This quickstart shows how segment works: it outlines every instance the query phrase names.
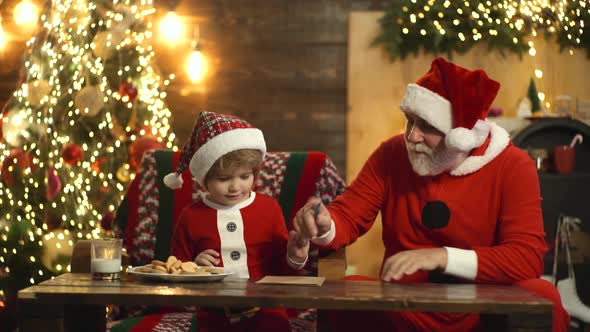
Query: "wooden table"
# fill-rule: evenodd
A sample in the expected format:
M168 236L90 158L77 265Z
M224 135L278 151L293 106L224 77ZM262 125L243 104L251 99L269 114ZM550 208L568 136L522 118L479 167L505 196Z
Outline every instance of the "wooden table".
M226 278L223 282L168 284L137 281L131 276L124 275L122 280L114 282L92 280L89 274L78 274L68 273L20 291L18 295L19 304L23 310L21 332L27 330L27 319L40 317L40 312L53 316L52 309L63 308L64 330L105 331L105 304L141 304L175 306L247 306L356 310L381 310L479 313L493 316L493 321L508 330L551 331L552 303L524 289L515 286L438 284L402 284L356 281L325 281L321 287L313 286L256 284L243 280Z

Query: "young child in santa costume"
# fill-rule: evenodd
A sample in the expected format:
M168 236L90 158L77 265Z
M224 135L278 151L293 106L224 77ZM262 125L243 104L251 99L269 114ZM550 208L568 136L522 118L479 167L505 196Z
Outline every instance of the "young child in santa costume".
M534 163L525 152L512 145L507 131L485 119L501 85L481 70L470 71L438 57L433 62L429 71L414 84L409 84L400 107L407 119L406 131L383 142L372 154L350 186L327 208L322 206L318 218L313 218L313 208L319 201L311 199L296 215L292 224L299 239L312 239L312 243L330 248L338 248L352 243L371 228L378 213L382 214L384 253L381 269L381 280L387 282L444 282L514 284L537 293L553 302L553 331L566 331L569 320L554 285L539 278L543 270L543 257L547 249L544 238L539 181ZM478 315L410 312L336 313L331 321L337 331L359 331L370 319L373 331L474 331L483 328ZM288 245L306 247L308 241L298 240Z
M233 272L235 277L257 280L267 275L290 274L303 267L307 258L307 250L295 250L288 255L296 260L289 261L286 254L288 235L281 208L273 198L251 191L266 150L265 140L261 131L245 121L234 116L201 111L189 139L184 146L175 172L163 178L166 185L175 189L182 186L182 173L188 166L192 175L198 184L207 191L207 195L193 204L183 209L176 224L171 243L171 254L183 261L195 261L198 265L222 266L226 272ZM286 309L261 308L199 310L198 315L200 331L291 331Z

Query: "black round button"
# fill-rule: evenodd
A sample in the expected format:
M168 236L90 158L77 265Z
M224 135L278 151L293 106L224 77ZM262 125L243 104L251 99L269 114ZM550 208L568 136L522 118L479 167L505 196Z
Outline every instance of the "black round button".
M450 218L450 210L444 202L440 201L429 201L424 207L422 211L422 224L431 229L438 229L446 227L448 225Z
M235 261L239 260L241 255L239 251L232 251L230 254L231 259Z
M226 227L226 229L230 232L234 232L237 228L237 224L234 222L229 222Z

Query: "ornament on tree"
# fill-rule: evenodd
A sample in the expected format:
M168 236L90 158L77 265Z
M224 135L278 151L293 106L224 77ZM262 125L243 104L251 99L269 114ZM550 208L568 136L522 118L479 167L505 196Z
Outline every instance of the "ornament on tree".
M138 91L136 87L130 82L124 82L119 85L118 91L119 95L123 98L127 97L128 101L132 102L135 101L138 95Z
M18 147L22 145L24 140L29 139L31 135L30 134L31 124L29 120L24 111L20 110L11 110L5 114L2 120L3 126L3 134L6 142L10 145L14 147Z
M130 180L130 168L129 164L125 164L119 168L116 173L116 176L118 180L124 183L129 182Z
M82 115L90 117L96 116L103 107L105 103L104 99L105 97L99 86L95 85L88 85L83 88L79 91L74 99L74 105L80 110Z
M19 148L12 150L9 155L5 158L2 164L0 175L3 183L4 183L8 186L13 186L20 178L21 180L23 174L26 169L32 167L32 159L30 154L26 152Z
M96 56L106 60L110 59L114 52L117 45L118 45L124 40L125 36L125 31L115 30L111 30L109 31L102 31L97 33L94 38L93 43L94 45L93 52Z
M136 139L129 147L129 164L132 170L135 171L137 170L141 162L143 155L146 151L157 149L161 149L165 147L163 143L159 142L156 138L147 136Z
M72 143L70 143L63 147L61 154L62 158L66 164L70 165L74 165L81 161L83 159L84 153L82 149L79 145Z
M103 214L100 223L101 228L106 231L111 231L113 227L113 223L115 215L114 214L112 211L108 211L104 213Z
M113 26L112 30L124 32L128 29L133 25L135 21L135 17L134 15L128 6L121 4L117 4L115 7L115 13L117 11L116 22Z
M46 199L49 201L53 201L61 189L61 182L59 176L57 175L55 170L53 166L48 168L46 176L47 177L46 194Z
M39 79L23 84L22 88L25 96L29 102L33 106L39 106L44 98L48 96L51 91L51 87L46 80Z
M91 168L93 172L99 173L101 172L101 168L102 164L106 161L106 157L105 156L101 156L95 161L91 164Z

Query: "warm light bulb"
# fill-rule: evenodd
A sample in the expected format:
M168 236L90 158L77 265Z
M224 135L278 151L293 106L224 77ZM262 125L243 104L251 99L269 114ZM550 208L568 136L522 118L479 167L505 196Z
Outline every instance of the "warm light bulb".
M13 14L16 24L21 25L32 26L36 24L38 16L38 9L36 5L32 3L28 0L23 0L15 6Z
M202 81L207 71L207 62L204 56L201 51L195 49L189 56L187 67L187 73L191 82L198 83Z
M529 50L529 55L534 56L536 55L536 49L533 47L532 46Z
M538 78L542 78L543 74L543 72L541 70L537 69L535 71L535 76Z
M182 38L184 33L184 28L179 18L174 11L169 11L161 21L159 29L161 34L161 37L168 42L175 43L179 42Z

